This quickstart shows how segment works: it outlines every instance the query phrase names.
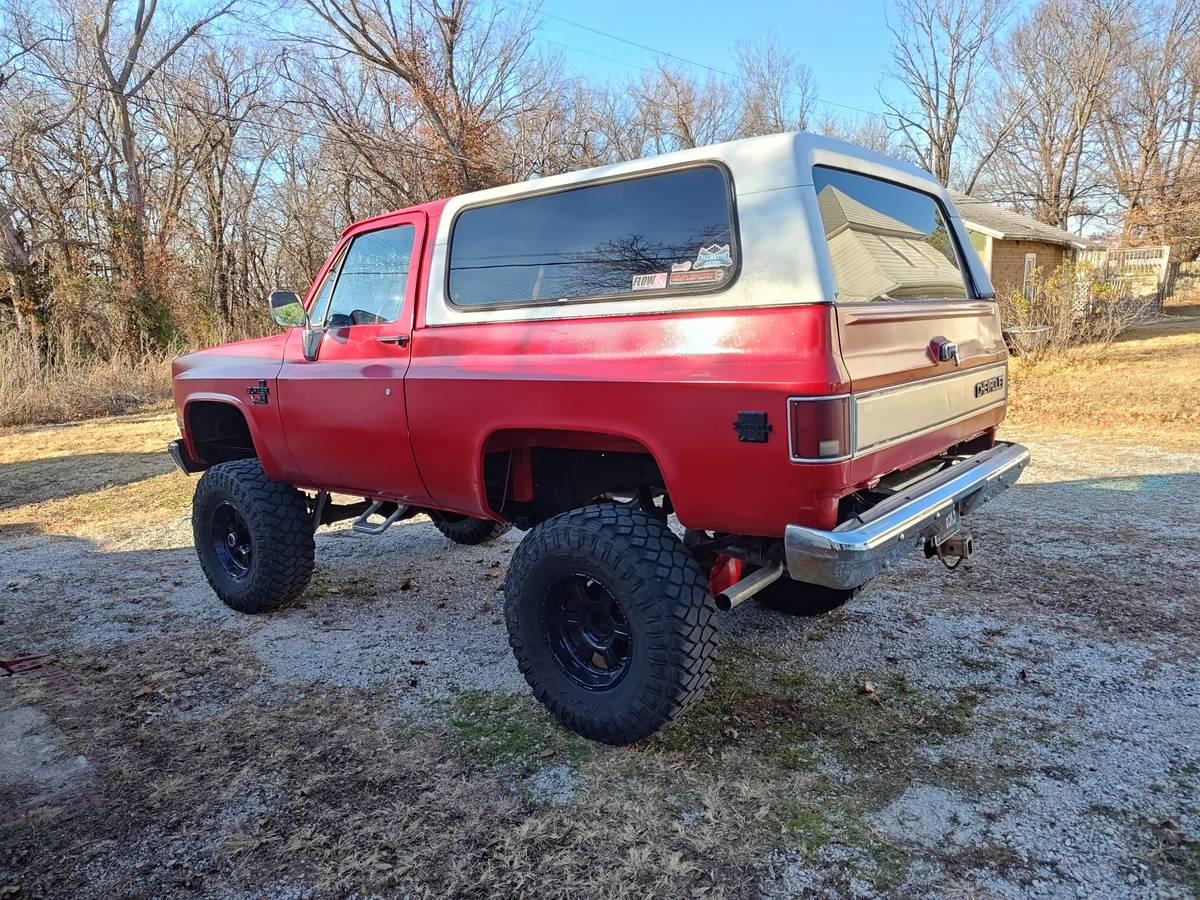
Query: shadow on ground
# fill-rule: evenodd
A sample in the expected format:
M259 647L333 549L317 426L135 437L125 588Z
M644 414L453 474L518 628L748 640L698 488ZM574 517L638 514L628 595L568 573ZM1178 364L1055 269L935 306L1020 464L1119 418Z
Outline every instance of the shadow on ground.
M0 509L9 509L25 505L81 495L110 486L132 484L170 471L175 467L165 452L126 453L120 452L99 452L46 457L0 464Z

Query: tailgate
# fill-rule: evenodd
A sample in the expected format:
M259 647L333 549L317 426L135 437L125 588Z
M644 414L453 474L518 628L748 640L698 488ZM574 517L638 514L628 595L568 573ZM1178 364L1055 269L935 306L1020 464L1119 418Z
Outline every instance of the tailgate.
M937 184L896 169L894 180L866 163L870 172L816 165L812 168L816 205L825 235L830 272L836 289L833 307L844 368L852 389L849 412L853 452L851 479L860 484L933 457L952 447L993 430L1003 416L1007 390L1007 355L1001 331L997 304L986 298L991 286L974 274L981 268L964 228Z
M852 383L857 456L868 453L937 431L944 447L975 436L1000 421L1007 396L1007 355L1000 328L997 306L992 301L959 301L947 302L878 303L835 306L843 362ZM952 343L957 350L957 360L938 361L938 347ZM922 454L929 455L929 447L922 447Z

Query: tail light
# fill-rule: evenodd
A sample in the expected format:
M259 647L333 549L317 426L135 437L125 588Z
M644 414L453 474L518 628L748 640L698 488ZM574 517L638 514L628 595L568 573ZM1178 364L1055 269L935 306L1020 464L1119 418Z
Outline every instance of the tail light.
M789 399L789 443L791 459L795 461L817 462L844 459L853 453L850 396Z

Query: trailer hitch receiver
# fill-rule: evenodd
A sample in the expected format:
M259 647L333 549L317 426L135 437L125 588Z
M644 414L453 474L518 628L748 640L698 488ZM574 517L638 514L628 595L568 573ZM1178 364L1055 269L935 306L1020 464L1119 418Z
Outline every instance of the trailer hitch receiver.
M972 534L963 528L953 533L940 538L932 538L927 541L925 548L926 557L936 556L945 563L955 567L962 562L968 560L973 554L974 550Z

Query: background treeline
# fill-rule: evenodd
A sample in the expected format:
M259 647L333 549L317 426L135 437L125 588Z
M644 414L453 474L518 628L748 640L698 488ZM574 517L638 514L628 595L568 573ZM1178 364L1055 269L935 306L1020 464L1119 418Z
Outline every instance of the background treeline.
M877 113L827 104L812 73L786 44L787 21L773 24L780 41L737 47L735 69L714 68L668 53L622 80L600 83L575 75L563 59L572 52L539 37L537 7L470 0L301 0L275 8L248 2L156 4L155 0L8 0L0 10L0 392L45 389L46 371L118 360L126 367L183 347L262 332L269 328L263 298L276 285L304 290L341 228L355 219L462 191L742 136L799 128L820 131L913 159L952 185L1017 206L1052 224L1105 230L1124 242L1172 243L1189 258L1200 246L1200 0L1147 4L1116 0L1046 0L1023 12L1005 0L898 0L892 11L893 57Z

